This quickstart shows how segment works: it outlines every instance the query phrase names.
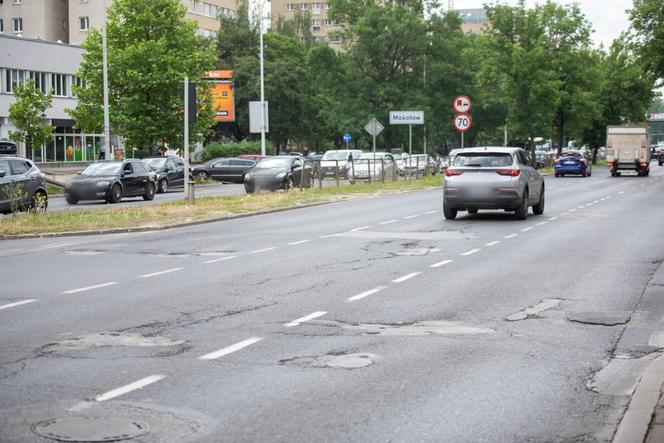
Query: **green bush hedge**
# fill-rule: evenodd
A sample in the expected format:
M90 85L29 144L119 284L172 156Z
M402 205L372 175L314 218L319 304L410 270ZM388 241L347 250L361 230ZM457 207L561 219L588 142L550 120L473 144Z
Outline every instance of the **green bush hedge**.
M219 157L236 157L243 154L260 155L261 153L261 146L260 141L245 141L247 142L231 143L211 143L204 147L202 158L205 161ZM268 142L266 145L266 149L267 153L272 153L273 151L272 145Z

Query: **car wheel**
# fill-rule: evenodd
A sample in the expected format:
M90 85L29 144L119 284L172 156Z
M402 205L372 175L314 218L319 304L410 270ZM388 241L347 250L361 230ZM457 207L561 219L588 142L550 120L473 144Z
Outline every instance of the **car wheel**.
M539 200L537 204L533 206L533 213L536 215L542 215L544 211L545 203L545 190L544 185L541 190L540 196Z
M289 176L285 184L285 189L287 192L293 189L294 189L294 180L292 176L290 178Z
M555 172L555 177L560 177L560 174L557 172Z
M458 211L456 208L451 208L444 203L443 204L443 212L445 219L452 220L456 218Z
M159 193L163 193L167 192L168 188L168 182L166 179L162 179L159 183L158 190Z
M31 210L38 212L45 212L47 208L48 204L48 196L43 190L37 190L33 196L32 195Z
M205 171L201 171L196 174L197 179L202 180L208 180L209 176L208 173L204 172Z
M591 167L588 171L588 176L590 177L592 174L592 169Z
M515 213L515 218L518 220L524 220L527 218L528 212L528 194L527 189L524 193L523 199L520 205L516 208Z
M121 185L115 184L111 189L109 200L108 199L109 203L118 203L121 201L122 197L122 190L120 186Z
M66 199L67 203L71 205L75 205L77 204L79 200L76 198L72 196L67 196Z
M587 177L588 175L586 170L584 169L582 173L582 177Z
M474 215L478 213L478 209L469 209L466 211L470 214Z
M143 195L143 199L147 201L150 201L154 199L155 195L155 184L151 182L149 182L146 186L145 191Z

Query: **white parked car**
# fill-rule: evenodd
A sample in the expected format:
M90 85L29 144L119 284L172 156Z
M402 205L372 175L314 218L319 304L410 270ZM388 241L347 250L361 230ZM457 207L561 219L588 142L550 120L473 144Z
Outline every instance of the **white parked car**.
M354 174L350 178L351 183L358 181L384 181L393 180L395 177L397 164L392 154L387 152L376 152L375 155L372 153L364 153L354 162Z
M333 177L339 176L341 178L347 179L352 168L351 162L352 162L358 159L363 152L360 150L327 150L320 161L320 171L323 178L330 176Z

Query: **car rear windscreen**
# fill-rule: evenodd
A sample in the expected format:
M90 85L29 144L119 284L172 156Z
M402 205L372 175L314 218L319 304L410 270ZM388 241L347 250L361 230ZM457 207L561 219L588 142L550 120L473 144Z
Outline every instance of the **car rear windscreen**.
M468 153L460 153L455 157L453 165L461 167L507 167L512 165L512 156L508 153L476 152Z

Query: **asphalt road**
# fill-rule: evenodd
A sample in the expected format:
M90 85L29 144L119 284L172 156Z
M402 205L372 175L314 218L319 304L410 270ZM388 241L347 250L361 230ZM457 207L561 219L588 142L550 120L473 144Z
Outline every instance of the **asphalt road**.
M40 240L2 241L0 253L0 442L41 442L30 427L48 419L123 417L148 423L151 431L134 442L224 441L513 442L609 441L630 395L597 378L616 362L636 362L662 346L654 339L663 329L664 297L649 299L647 293L664 259L664 237L657 233L663 217L664 168L653 167L651 177L609 177L607 169L596 169L591 178L547 178L546 214L518 221L504 212L490 211L443 220L440 190L377 197L168 231ZM624 377L638 377L632 364Z

